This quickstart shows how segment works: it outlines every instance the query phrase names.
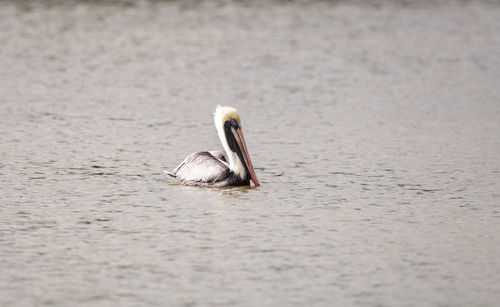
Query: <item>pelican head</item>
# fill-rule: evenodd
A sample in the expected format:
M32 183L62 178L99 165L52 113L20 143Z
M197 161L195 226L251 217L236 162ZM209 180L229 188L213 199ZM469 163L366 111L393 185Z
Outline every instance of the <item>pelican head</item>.
M250 177L256 186L260 186L259 185L246 145L242 130L241 121L237 110L231 107L218 105L214 114L214 120L218 133L219 137L228 157L230 170L243 179Z

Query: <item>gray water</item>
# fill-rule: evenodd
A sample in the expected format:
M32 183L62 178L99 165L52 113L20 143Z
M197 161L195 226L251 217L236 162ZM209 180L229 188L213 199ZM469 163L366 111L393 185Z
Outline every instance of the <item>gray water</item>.
M344 2L267 3L179 2L98 3L78 1L68 4L44 5L25 1L17 5L3 1L0 6L0 306L144 306L149 305L174 306L495 306L500 299L500 5L484 2L386 2L381 5ZM248 147L261 187L213 189L181 186L162 172L173 168L191 152L222 149L211 116L217 104L234 106L240 113Z

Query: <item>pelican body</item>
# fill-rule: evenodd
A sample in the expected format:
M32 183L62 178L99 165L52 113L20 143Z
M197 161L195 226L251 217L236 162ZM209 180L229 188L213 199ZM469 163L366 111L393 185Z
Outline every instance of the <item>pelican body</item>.
M181 179L182 183L186 185L219 187L228 186L243 186L250 185L250 180L254 181L255 187L259 185L246 145L241 126L241 121L238 113L235 108L218 105L214 114L214 120L217 131L225 152L221 151L206 151L193 153L181 162L181 164L171 172L167 172L168 175Z

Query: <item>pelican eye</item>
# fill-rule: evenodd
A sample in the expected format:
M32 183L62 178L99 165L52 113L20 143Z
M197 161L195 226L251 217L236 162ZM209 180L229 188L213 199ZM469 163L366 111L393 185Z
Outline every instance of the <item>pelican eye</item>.
M229 124L231 126L235 129L241 128L240 127L236 119L233 118L231 119L225 122L227 123L225 124Z

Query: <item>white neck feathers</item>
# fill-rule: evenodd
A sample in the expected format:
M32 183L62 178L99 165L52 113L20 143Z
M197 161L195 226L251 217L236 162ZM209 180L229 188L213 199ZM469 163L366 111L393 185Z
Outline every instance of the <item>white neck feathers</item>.
M224 128L224 124L226 120L230 119L230 116L234 114L238 115L238 114L234 108L222 106L218 105L214 114L214 122L220 139L223 147L227 154L229 161L229 166L230 170L237 174L240 178L244 179L246 176L246 171L244 166L237 154L231 150L228 144L225 133ZM238 119L239 122L239 115Z

